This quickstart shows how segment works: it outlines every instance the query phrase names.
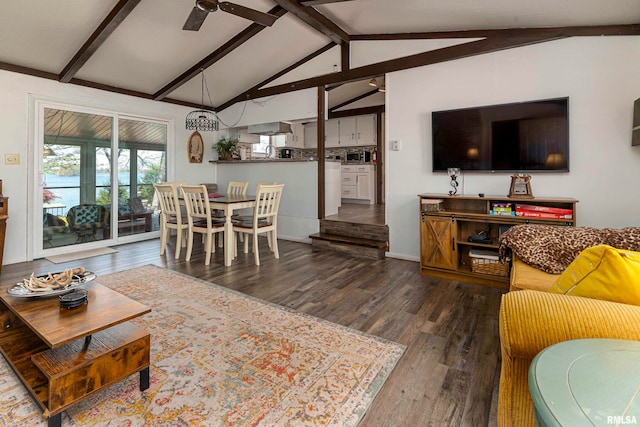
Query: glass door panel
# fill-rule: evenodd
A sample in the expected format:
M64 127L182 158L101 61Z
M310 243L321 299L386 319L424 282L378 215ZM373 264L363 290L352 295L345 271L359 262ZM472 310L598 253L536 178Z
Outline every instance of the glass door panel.
M77 245L109 239L111 199L101 197L100 191L110 184L111 168L108 158L113 136L114 117L44 107L43 173L42 188L43 197L42 248L47 249L65 246Z
M118 235L122 236L148 233L159 230L159 207L155 195L153 184L166 181L166 159L167 125L163 123L158 123L136 119L120 118L119 124L118 184L120 189L118 200Z

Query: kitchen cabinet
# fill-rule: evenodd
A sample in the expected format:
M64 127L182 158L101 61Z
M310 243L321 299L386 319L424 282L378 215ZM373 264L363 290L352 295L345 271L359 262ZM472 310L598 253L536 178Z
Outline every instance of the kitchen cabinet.
M328 120L324 122L325 130L325 147L330 148L343 147L366 146L376 145L377 139L376 120L376 116L372 115L354 116ZM304 148L317 148L317 123L304 125Z
M317 123L309 123L304 126L304 148L317 148Z
M376 124L376 116L372 114L368 115L359 116L355 117L356 121L354 131L356 136L355 141L355 145L361 146L364 145L376 145L377 140L376 135L377 135Z
M343 199L351 199L361 201L366 201L370 204L375 203L375 174L373 166L369 165L342 165L342 179L341 194Z
M348 147L356 145L356 137L357 133L356 126L357 120L355 116L353 117L348 117L336 119L332 119L325 122L326 147Z
M338 147L340 146L340 119L333 119L325 121L325 147L329 148Z
M306 148L304 143L305 139L305 127L300 123L292 123L291 126L293 134L286 134L286 138L283 146L289 148Z
M376 119L375 115L365 115L363 116L354 116L328 120L325 123L326 147L348 147L368 145L376 145Z

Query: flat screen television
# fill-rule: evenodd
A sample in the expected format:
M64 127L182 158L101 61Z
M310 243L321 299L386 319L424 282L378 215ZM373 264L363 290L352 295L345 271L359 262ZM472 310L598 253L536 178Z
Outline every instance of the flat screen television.
M432 112L433 172L439 172L454 167L467 171L498 172L569 172L569 164L568 97L560 98Z

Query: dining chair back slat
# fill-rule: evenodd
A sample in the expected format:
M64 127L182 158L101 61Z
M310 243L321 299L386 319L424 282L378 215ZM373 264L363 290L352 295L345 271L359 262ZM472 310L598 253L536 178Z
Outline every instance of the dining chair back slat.
M227 191L227 195L246 195L248 186L249 183L245 181L230 181L228 185Z
M240 233L252 234L254 258L256 265L259 265L258 234L266 233L270 248L274 254L275 258L279 258L279 254L277 242L277 219L281 197L285 184L276 184L274 185L259 185L256 196L256 200L253 215L251 222L237 221L233 227L234 231ZM244 252L248 254L248 239L245 238L244 247Z
M176 230L177 234L176 242L175 259L179 258L181 248L184 243L183 236L185 236L188 226L187 220L183 216L179 201L178 190L178 183L167 182L153 185L160 205L160 217L161 247L160 254L164 255L169 238L170 230Z
M215 253L215 243L213 237L215 233L223 232L225 227L221 224L215 224L212 219L212 213L209 201L208 191L206 185L196 185L192 186L182 185L181 189L187 213L188 227L188 235L186 260L190 260L192 252L194 233L199 233L205 235L205 265L210 265L211 252Z

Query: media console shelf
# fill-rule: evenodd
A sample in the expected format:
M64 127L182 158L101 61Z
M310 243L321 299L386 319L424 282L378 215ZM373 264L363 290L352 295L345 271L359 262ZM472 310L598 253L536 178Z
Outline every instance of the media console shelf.
M542 224L568 226L576 226L576 200L569 198L538 198L528 199L500 196L451 196L443 194L419 194L420 224L420 265L421 273L449 279L458 280L508 289L509 279L509 265L499 265L492 255L497 255L499 236L511 226L519 224ZM491 240L486 242L469 241L469 237L474 235L486 236ZM515 214L517 204L519 211L526 210L528 216L506 215L510 207ZM539 211L532 210L531 205L538 207ZM496 213L499 209L503 210L500 215Z

